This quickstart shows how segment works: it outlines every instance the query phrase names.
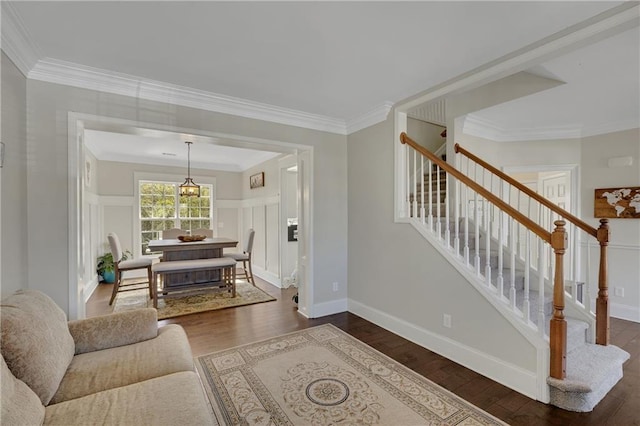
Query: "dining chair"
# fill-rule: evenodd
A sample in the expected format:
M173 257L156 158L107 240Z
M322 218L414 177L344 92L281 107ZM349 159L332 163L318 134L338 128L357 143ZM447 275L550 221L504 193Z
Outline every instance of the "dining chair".
M176 239L181 235L186 235L187 231L177 228L172 228L165 230L161 231L162 233L162 238L163 240L170 239Z
M253 275L251 263L252 255L252 249L254 238L255 232L253 229L249 229L245 237L244 245L243 249L243 253L224 253L224 257L230 257L236 260L236 262L242 262L245 276L248 282L252 283L255 286L254 276Z
M191 235L204 235L208 238L213 238L213 230L208 228L199 228L191 231Z
M151 286L152 284L152 270L151 268L153 260L152 258L123 259L123 251L118 236L114 233L108 233L108 239L115 266L115 281L109 305L111 305L119 291L127 291L140 289L140 283L122 284L122 273L128 271L143 269L147 269L148 280L150 297L153 297Z

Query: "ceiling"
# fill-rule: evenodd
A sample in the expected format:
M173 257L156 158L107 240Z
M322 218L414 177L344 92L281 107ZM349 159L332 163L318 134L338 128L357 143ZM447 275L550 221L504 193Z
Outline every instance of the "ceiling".
M67 70L77 76L83 73L129 81L148 82L174 90L182 90L272 113L275 121L286 122L285 115L304 127L306 122L325 123L332 131L348 133L366 125L373 112L382 111L383 120L391 105L617 6L622 2L537 2L483 2L281 2L146 1L4 2L3 7L3 50L9 39L23 57L16 62L30 78L47 80L45 69ZM637 127L639 112L638 63L639 37L637 28L535 67L531 70L567 82L557 88L475 113L473 118L504 135L516 128L539 129L635 121ZM20 37L10 37L9 31L20 32Z

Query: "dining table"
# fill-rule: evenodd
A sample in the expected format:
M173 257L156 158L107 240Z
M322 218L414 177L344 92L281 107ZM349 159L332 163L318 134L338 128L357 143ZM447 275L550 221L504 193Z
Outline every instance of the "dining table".
M237 247L238 241L229 238L221 237L213 237L198 241L182 241L179 239L173 239L151 240L148 244L149 249L154 252L162 252L161 261L171 261L214 258L223 257L223 249ZM162 288L170 288L196 286L201 286L207 284L214 286L219 285L222 280L219 271L214 270L212 271L182 272L165 274L162 284Z

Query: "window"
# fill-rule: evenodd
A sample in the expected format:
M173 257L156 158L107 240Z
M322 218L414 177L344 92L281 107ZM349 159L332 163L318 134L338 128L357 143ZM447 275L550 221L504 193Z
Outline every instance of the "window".
M185 230L185 235L193 229L204 228L211 228L213 221L212 199L213 185L207 184L201 185L201 197L180 197L178 191L178 184L170 182L150 181L140 180L139 185L139 209L141 254L153 254L148 248L148 241L161 238L161 231L166 229L177 228Z

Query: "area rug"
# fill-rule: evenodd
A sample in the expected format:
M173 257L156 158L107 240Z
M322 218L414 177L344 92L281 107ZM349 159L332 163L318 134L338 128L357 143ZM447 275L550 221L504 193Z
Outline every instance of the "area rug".
M273 301L277 299L262 290L245 281L239 280L236 285L236 295L234 299L229 292L217 292L189 295L191 296L159 298L158 303L158 319L165 319L195 313ZM153 307L153 303L149 297L147 283L141 289L118 293L115 302L114 312L146 307Z
M356 425L502 425L506 424L331 325L327 324L280 336L275 338L198 357L196 363L218 422L223 425Z

